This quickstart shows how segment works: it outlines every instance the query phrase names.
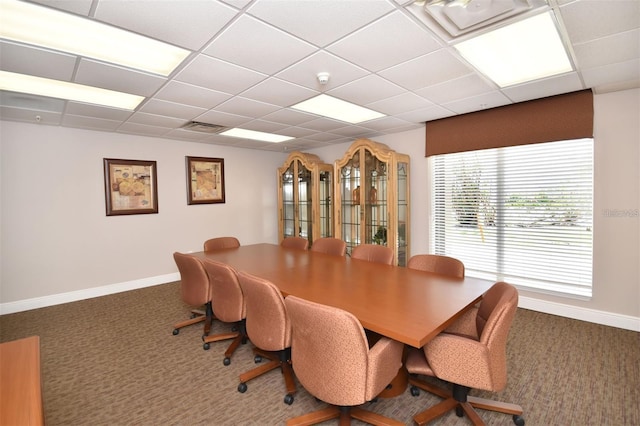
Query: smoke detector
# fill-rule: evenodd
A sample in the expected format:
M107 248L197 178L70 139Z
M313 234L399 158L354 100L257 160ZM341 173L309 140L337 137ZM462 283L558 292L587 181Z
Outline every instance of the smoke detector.
M317 74L317 77L318 81L321 85L325 85L328 83L330 76L331 75L327 72L321 72Z

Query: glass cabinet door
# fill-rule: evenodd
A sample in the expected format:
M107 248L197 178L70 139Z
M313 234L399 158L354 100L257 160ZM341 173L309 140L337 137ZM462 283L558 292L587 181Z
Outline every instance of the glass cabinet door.
M385 145L366 139L360 139L353 143L343 158L335 163L338 182L336 186L336 195L339 199L336 225L336 236L347 242L347 252L350 256L352 249L361 244L376 244L391 247L394 251L394 260L396 264L404 266L408 258L409 212L409 156L396 153Z
M282 231L284 237L295 236L295 211L294 188L294 162L281 174L281 196L282 200L281 207L281 222L283 230Z
M318 156L312 154L297 152L291 153L282 167L278 169L278 178L279 192L278 196L279 212L279 240L292 236L298 236L308 239L311 245L316 238L333 236L333 208L334 204L333 195L333 166L321 162Z

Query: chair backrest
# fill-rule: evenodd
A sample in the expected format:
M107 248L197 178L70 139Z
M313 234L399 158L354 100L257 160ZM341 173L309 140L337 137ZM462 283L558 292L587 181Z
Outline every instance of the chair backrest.
M307 250L309 245L308 239L302 237L296 236L288 237L282 239L281 246L287 248L293 248L303 250Z
M269 281L239 270L238 277L245 298L246 310L246 331L249 338L254 345L260 349L267 351L279 351L291 347L291 324L285 306L283 297L277 287Z
M464 278L465 274L464 264L459 260L455 258L441 255L425 254L411 256L406 266L411 269L420 270L460 278Z
M330 237L325 237L315 240L312 244L310 250L314 252L324 253L339 256L345 256L346 252L346 242L336 238Z
M390 247L373 244L362 244L355 247L351 254L351 258L364 260L372 262L385 264L389 265L393 265L393 258L394 254L392 249Z
M240 243L238 239L234 237L218 237L214 238L204 241L204 252L208 251L227 248L231 248L240 247Z
M208 276L200 259L190 255L177 252L174 252L173 256L179 271L181 279L180 287L181 297L184 302L192 306L199 306L208 303L211 299L211 290Z
M299 381L312 395L330 404L342 406L353 406L372 400L387 386L396 375L402 364L401 359L404 344L382 337L370 351L363 327L354 315L344 310L312 302L293 296L287 296L285 303L293 326L292 347L292 366Z
M246 311L244 298L235 269L226 264L209 259L203 259L202 262L208 275L211 288L212 307L216 318L224 322L237 322L243 320L246 315Z

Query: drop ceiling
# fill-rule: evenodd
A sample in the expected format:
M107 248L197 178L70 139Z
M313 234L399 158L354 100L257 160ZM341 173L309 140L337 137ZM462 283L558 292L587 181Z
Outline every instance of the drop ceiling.
M427 121L523 101L590 88L597 94L640 87L640 1L632 0L518 0L505 1L543 5L554 10L574 66L573 72L501 89L465 62L452 46L456 41L424 11L425 1L377 0L136 0L45 0L34 2L135 32L190 50L188 58L167 78L77 56L3 40L0 44L0 66L1 70L84 84L144 96L144 100L135 112L5 91L0 92L0 118L7 120L139 135L271 151L304 150L414 129ZM290 106L323 93L384 113L385 117L354 125L295 110ZM191 121L293 136L291 140L275 144L183 129ZM325 85L320 85L316 74L327 71L331 76ZM470 0L485 4L492 0Z

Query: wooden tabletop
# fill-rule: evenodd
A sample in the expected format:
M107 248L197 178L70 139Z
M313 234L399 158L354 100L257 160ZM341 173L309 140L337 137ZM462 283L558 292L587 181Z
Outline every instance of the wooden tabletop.
M0 425L44 425L44 417L41 388L40 355L39 336L30 337L0 344Z
M294 249L287 249L271 244L257 244L206 252L192 253L197 257L213 259L230 265L239 271L244 271L268 280L276 284L285 296L291 294L312 301L340 308L353 313L365 328L415 347L419 348L444 329L481 298L482 294L488 290L492 283L474 278L456 279L397 266L382 265L366 261Z

